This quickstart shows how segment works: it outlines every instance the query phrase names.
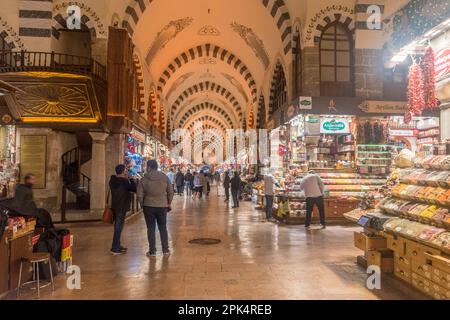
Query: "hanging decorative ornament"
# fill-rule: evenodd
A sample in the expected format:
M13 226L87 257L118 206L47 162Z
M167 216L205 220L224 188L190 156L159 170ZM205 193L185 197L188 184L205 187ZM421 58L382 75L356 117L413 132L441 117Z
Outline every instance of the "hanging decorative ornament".
M430 109L436 108L438 106L438 102L436 96L435 85L436 81L435 76L435 60L434 51L430 45L426 50L426 51L421 64L423 75L423 86L425 107L427 107Z
M406 124L409 124L411 122L412 118L412 113L409 111L407 111L404 116L403 122Z
M408 96L408 110L412 115L419 116L421 115L425 105L424 97L423 84L423 76L421 67L417 64L413 64L409 69L409 73Z

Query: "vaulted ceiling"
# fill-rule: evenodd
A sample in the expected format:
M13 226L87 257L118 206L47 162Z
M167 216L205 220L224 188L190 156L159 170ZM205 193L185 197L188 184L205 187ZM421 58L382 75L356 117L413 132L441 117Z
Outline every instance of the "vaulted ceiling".
M161 107L165 109L167 117L172 128L193 128L193 122L200 119L207 121L208 127L217 129L240 128L246 123L246 117L252 107L257 106L261 87L278 61L290 61L292 50L292 27L293 23L287 2L295 3L297 1L269 0L183 0L135 0L126 8L122 27L126 28L132 37L142 64L148 74L149 82L154 88Z

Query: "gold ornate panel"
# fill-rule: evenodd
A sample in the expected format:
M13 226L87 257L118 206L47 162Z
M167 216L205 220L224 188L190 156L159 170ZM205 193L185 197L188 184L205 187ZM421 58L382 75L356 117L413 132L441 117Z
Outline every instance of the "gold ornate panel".
M15 83L14 86L18 89L15 94L15 100L22 122L98 122L99 118L98 107L96 101L92 102L89 88L87 83L55 82L26 82L22 83Z

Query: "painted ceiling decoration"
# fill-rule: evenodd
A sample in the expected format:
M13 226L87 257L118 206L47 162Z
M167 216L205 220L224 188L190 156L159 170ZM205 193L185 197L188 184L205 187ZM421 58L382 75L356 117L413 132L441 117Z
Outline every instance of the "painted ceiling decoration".
M191 25L194 20L192 17L186 17L176 20L170 21L163 29L159 31L155 37L155 39L151 45L145 59L147 65L151 65L152 62L157 53L166 46L168 42L175 38L178 34Z
M66 21L67 15L67 8L72 5L77 5L81 10L83 14L81 18L81 27L85 30L89 30L91 34L93 39L100 38L107 39L107 29L102 21L95 11L94 9L82 2L78 1L71 1L69 2L62 2L57 4L53 6L53 13L58 13L53 16L52 31L52 35L57 39L59 39L60 34L59 30L63 29L67 29L67 25Z
M220 95L227 99L229 104L234 107L232 108L238 112L239 112L239 116L242 116L242 109L237 99L233 95L230 91L218 84L213 82L205 81L207 82L198 83L182 92L174 103L171 110L172 117L183 102L184 103L186 99L193 95L197 93L204 92L215 92Z
M238 81L232 76L226 73L222 73L223 76L239 91L244 98L247 103L249 100L245 91L243 87L239 81Z
M199 104L190 109L188 112L184 113L179 122L180 126L183 127L183 125L189 118L193 116L197 116L199 113L200 115L202 111L206 111L209 113L214 113L219 116L223 117L227 122L230 128L234 128L235 124L228 112L227 112L222 108L214 104L208 102L204 102L204 103Z
M286 55L289 53L292 47L291 37L292 31L292 26L290 14L288 8L283 0L260 0L261 4L265 7L270 15L273 19L275 24L279 31L284 53ZM143 14L151 4L153 2L163 0L135 0L134 4L126 7L125 12L125 17L122 23L122 27L127 30L132 37L139 21Z
M219 36L221 35L219 30L215 27L211 25L205 25L198 31L198 35L203 36Z
M229 24L233 30L238 34L254 52L263 65L265 70L269 67L270 63L270 59L263 42L254 32L251 28L247 27L236 22Z
M215 45L209 44L205 44L200 46L194 47L184 52L174 59L163 72L159 79L157 88L158 92L158 97L161 98L165 85L172 76L176 73L179 68L188 63L203 57L212 57L221 60L229 65L241 74L250 89L254 102L257 102L257 95L256 83L248 67L235 55L227 50Z

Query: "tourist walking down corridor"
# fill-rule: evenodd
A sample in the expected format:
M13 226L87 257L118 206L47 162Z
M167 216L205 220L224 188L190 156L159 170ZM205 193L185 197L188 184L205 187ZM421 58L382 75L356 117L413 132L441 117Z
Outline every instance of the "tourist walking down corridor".
M129 179L125 165L121 164L115 168L116 175L112 175L109 182L111 197L111 206L114 216L114 232L111 251L110 251L112 255L118 255L126 253L128 249L121 245L121 235L125 223L126 213L130 210L131 202L131 193L136 191L136 185L133 179Z
M324 194L324 184L320 176L312 170L310 170L307 176L304 177L301 182L300 188L304 191L306 199L306 218L305 227L309 230L311 222L313 209L316 204L319 210L320 219L320 223L323 229L326 227L325 222Z
M239 207L239 193L241 186L241 180L239 176L239 173L236 171L230 181L232 197L233 199L233 208L235 208Z
M167 174L167 178L168 177L174 191L175 189L175 175L172 168L171 168Z
M186 174L185 175L184 179L185 181L185 187L186 193L189 197L192 193L193 187L193 178L194 178L189 169L188 169Z
M223 181L223 185L225 193L225 202L228 202L230 198L230 177L228 169L226 172L225 170Z
M264 191L266 203L266 211L265 209L266 217L265 216L267 222L268 221L272 218L273 205L274 197L274 185L275 185L279 186L278 182L275 179L272 174L268 174L264 176Z
M194 172L194 176L193 180L194 188L193 199L197 198L195 197L201 198L202 196L202 185L201 178L200 178L202 174L200 173Z
M137 190L137 197L144 210L144 215L147 227L147 233L149 245L149 251L147 254L148 257L155 257L157 252L156 246L155 231L157 223L160 235L163 253L165 255L170 254L168 239L167 222L167 214L171 209L171 204L173 199L174 193L173 187L168 177L163 173L158 170L158 165L156 160L149 160L147 163L147 174L144 178L140 180Z
M176 189L179 196L180 194L180 197L183 193L183 190L185 178L184 174L182 173L180 169L178 169L175 178Z

